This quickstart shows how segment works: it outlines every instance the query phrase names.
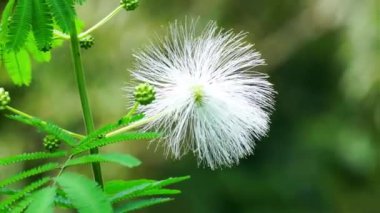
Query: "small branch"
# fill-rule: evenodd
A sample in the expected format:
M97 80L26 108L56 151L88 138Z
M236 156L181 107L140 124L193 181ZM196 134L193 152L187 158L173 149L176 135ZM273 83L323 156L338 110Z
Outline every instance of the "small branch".
M31 119L35 118L35 117L26 113L16 109L10 106L6 106L5 109L17 115L18 115ZM63 131L68 134L77 139L81 140L85 138L85 136L62 128ZM43 121L43 122L47 123L44 121Z
M123 5L120 5L115 9L108 15L101 20L93 26L86 31L80 34L79 34L78 38L80 39L88 35L95 30L103 25L107 22L114 16L120 12L123 8Z

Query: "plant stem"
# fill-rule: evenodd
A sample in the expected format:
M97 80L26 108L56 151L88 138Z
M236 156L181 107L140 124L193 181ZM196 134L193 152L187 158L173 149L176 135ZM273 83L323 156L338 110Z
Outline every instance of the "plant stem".
M17 115L18 115L31 119L35 118L35 117L19 110L14 108L10 106L6 106L5 109ZM78 139L80 140L85 138L86 137L82 135L65 129L61 129L65 132L73 137Z
M79 44L78 35L77 31L75 27L75 22L72 18L72 29L70 33L71 47L73 61L77 84L79 92L84 120L87 134L89 134L95 130L94 125L93 119L88 99L88 96L86 86L85 76L82 63ZM100 163L92 163L92 167L95 181L103 188L103 182L101 170ZM98 147L90 150L90 154L98 154L99 152Z
M120 5L109 14L101 20L96 24L90 28L86 31L80 34L79 37L80 38L82 38L86 36L104 24L108 21L119 12L123 9L123 5Z
M142 126L155 120L161 115L159 114L157 114L157 115L147 118L137 121L129 125L113 131L107 134L106 133L106 137L110 137L121 133L129 131Z

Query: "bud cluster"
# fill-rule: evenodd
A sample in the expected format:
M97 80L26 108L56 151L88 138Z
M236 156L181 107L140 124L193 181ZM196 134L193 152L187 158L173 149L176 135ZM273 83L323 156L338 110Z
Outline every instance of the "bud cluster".
M122 5L123 5L124 9L128 10L126 11L131 11L136 9L139 5L139 0L121 0L120 3Z
M155 100L155 95L156 93L154 87L146 83L142 83L135 87L134 95L135 99L135 101L142 105L147 105L151 103Z
M50 152L54 152L59 149L60 143L61 145L61 141L59 139L52 135L47 135L43 140L43 145L46 150Z
M93 36L89 35L85 37L81 39L80 39L79 43L81 48L86 49L87 49L91 48L94 44L95 38Z
M6 89L0 87L0 110L2 110L10 103L11 99L10 100L9 92L5 90Z

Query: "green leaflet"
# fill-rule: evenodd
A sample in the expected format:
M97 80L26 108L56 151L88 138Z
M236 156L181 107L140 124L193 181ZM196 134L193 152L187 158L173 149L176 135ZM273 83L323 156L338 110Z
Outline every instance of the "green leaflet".
M18 51L22 48L28 36L28 34L31 28L32 18L32 2L29 0L18 0L11 20L9 26L6 48L17 52Z
M54 207L54 200L56 191L56 187L48 187L35 192L32 196L32 201L33 201L30 205L26 210L25 213L42 213L40 212L47 213L53 213Z
M19 86L25 85L28 86L31 82L31 64L29 56L26 50L22 48L17 52L12 50L8 51L5 50L3 53L3 62L11 79L13 83Z
M32 58L38 62L49 62L51 59L51 51L45 52L42 51L38 48L33 35L34 34L30 33L26 43L25 46L27 50L32 57Z
M88 155L73 159L72 159L65 165L70 166L84 164L86 164L96 162L110 162L115 163L131 168L135 167L141 164L141 161L134 157L130 155L124 154L114 153L110 153L112 154L98 154Z
M10 16L14 6L15 0L9 0L4 10L3 10L1 22L0 29L0 41L4 41L8 32L8 28L9 16Z
M6 212L8 211L4 211L11 205L17 201L22 198L27 194L41 187L47 183L52 179L48 177L45 178L41 179L32 183L25 187L21 190L13 195L4 200L0 203L0 212Z
M32 198L30 197L26 197L26 198L18 202L16 207L12 208L10 212L11 213L23 213L28 206L29 206L32 201Z
M105 186L105 191L112 196L110 198L112 202L116 202L127 199L145 196L158 195L168 195L177 194L181 192L177 190L162 189L162 187L181 182L190 178L189 176L180 177L170 178L163 180L159 181L142 179L142 180L125 181L121 180L112 181L108 182Z
M55 124L44 121L35 117L31 118L26 117L18 115L8 115L7 117L14 120L21 122L25 124L33 126L37 128L41 131L55 136L62 141L66 143L71 146L73 146L77 144L77 143L76 139L66 132L61 128Z
M132 211L144 208L155 205L171 201L174 200L171 198L150 198L152 199L147 199L141 200L131 201L123 205L115 210L115 213L123 213Z
M59 168L59 164L57 163L50 163L37 167L33 168L29 170L24 171L5 179L0 181L0 188L19 181L29 177L37 175L55 169Z
M94 140L97 139L98 139L98 137L106 134L114 130L128 125L132 123L142 119L145 116L142 114L138 114L125 118L123 118L118 121L118 123L113 124L109 124L102 127L93 132L80 142L80 144L84 144Z
M154 139L159 137L160 135L159 133L151 132L127 132L129 133L125 133L118 135L117 135L110 137L104 138L81 144L73 150L73 154L77 154L91 149L111 144L120 142L136 140L149 140Z
M77 208L80 213L109 213L113 212L111 204L106 196L100 188L95 182L88 179L83 176L71 173L65 173L56 179L58 183L71 201L73 205Z
M64 156L68 153L64 151L60 151L60 152L51 153L47 152L42 152L28 153L24 153L19 155L9 156L11 157L0 158L0 166L3 166L11 164L18 163L24 161L34 160L52 158L62 157Z
M45 0L32 0L33 4L32 27L34 37L40 51L41 50L45 49L47 50L51 47L53 39L53 19L48 6Z
M72 20L74 19L75 15L74 4L73 0L46 0L46 4L47 3L54 18L57 24L62 30L65 33L71 32L74 26L73 27Z

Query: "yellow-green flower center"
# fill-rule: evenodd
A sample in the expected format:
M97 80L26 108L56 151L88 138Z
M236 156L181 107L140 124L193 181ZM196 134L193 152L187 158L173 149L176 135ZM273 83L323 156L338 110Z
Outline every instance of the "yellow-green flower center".
M195 85L193 88L193 92L194 102L195 102L197 106L201 106L203 102L204 96L204 92L202 86L198 85Z

